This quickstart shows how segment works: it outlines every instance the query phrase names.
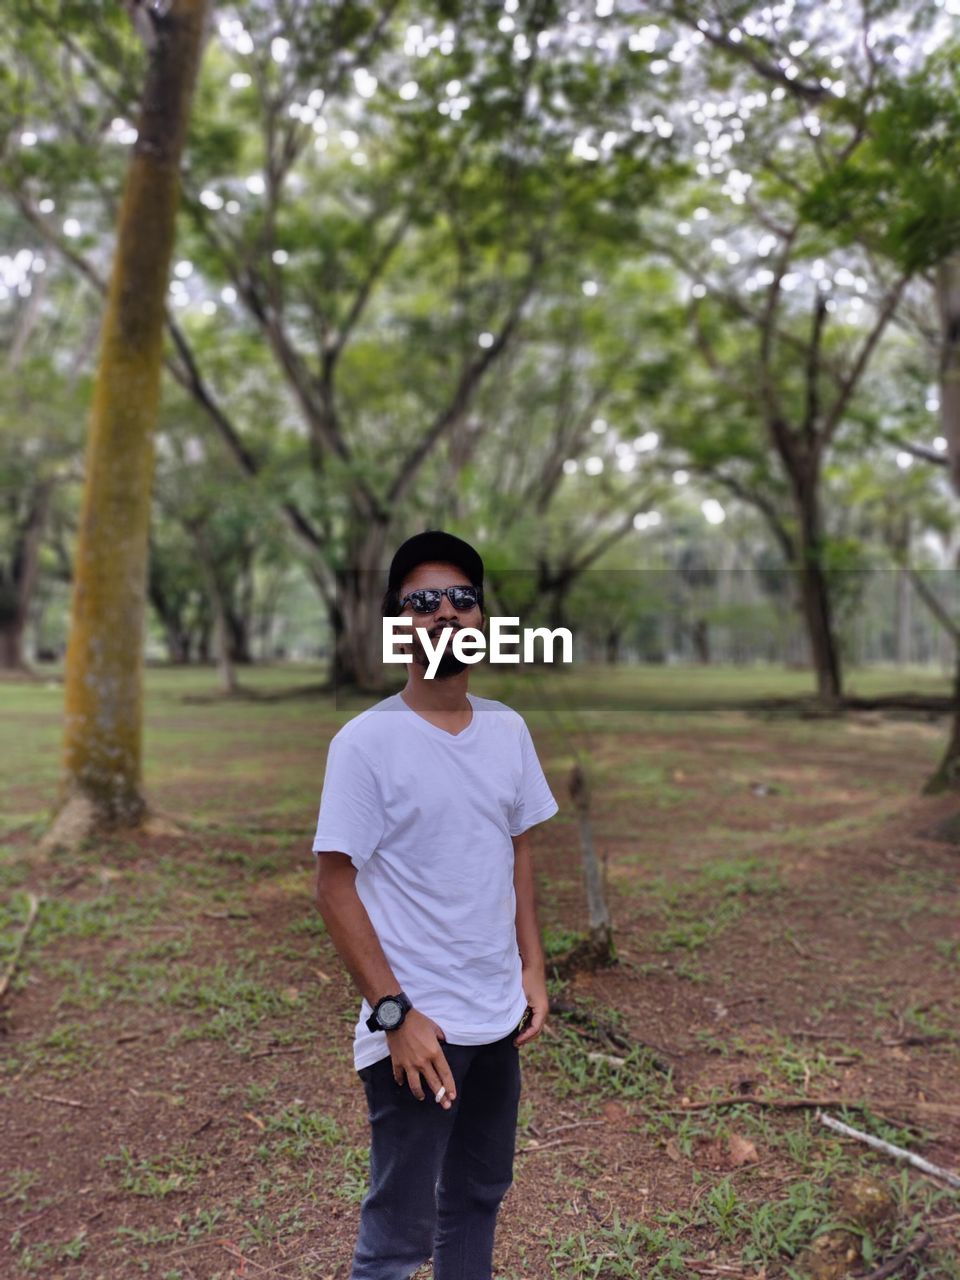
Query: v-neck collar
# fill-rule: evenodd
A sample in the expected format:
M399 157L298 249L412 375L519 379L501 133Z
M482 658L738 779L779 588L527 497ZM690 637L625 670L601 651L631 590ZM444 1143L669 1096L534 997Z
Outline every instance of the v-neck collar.
M474 734L478 716L478 710L472 695L468 691L466 695L472 710L472 717L466 727L457 734L453 734L448 731L437 726L409 706L400 693L395 694L402 709L417 722L422 729L432 735L444 741L451 743L460 743Z

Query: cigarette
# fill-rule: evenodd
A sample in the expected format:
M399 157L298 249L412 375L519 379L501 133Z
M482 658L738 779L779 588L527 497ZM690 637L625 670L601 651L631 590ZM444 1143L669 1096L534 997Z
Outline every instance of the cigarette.
M441 1088L436 1092L435 1097L436 1102L440 1103L446 1094L445 1086L441 1086Z

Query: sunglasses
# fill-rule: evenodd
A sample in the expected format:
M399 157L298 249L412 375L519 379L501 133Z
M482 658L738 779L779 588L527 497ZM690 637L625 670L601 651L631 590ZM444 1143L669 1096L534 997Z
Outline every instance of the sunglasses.
M416 614L429 614L434 612L440 607L443 597L446 596L453 608L459 611L467 611L479 605L482 599L482 593L478 588L471 586L452 586L444 589L428 588L419 589L410 593L398 603L401 610L409 603Z

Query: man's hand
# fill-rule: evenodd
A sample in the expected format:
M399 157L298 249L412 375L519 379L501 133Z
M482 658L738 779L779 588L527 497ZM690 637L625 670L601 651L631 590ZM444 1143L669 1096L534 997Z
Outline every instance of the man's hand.
M533 1012L529 1025L514 1041L515 1046L520 1047L534 1040L543 1029L549 1009L549 1001L544 970L539 966L524 967L522 974L523 988L529 1005Z
M416 1009L410 1009L399 1028L386 1034L391 1056L394 1076L397 1083L402 1085L405 1078L414 1096L423 1101L425 1096L420 1076L435 1097L442 1087L445 1091L439 1103L445 1109L449 1109L456 1097L456 1087L448 1064L439 1042L446 1037L437 1024Z

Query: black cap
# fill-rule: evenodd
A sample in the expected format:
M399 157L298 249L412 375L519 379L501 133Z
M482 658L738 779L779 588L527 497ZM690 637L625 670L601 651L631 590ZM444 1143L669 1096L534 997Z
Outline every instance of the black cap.
M428 562L452 563L462 570L472 585L482 590L484 572L483 561L479 554L469 543L458 537L441 530L426 530L411 537L398 548L391 563L388 576L387 591L398 592L407 575L419 565Z

